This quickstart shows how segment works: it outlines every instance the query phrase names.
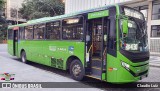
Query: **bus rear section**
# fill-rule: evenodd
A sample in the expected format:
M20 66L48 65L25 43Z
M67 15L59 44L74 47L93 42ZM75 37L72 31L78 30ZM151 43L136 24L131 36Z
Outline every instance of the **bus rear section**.
M15 27L9 27L8 30L8 42L7 40L8 44L8 53L13 56L14 56L18 55L18 33L19 27L17 26L13 26Z

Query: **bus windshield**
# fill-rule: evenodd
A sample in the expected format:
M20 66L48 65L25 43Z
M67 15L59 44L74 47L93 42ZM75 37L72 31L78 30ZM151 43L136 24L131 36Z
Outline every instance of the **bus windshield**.
M142 15L140 15L132 14L136 16L137 17L132 16L126 16L128 17L127 21L128 19L128 33L126 33L126 34L122 32L122 26L123 26L122 23L120 23L121 25L120 25L121 27L121 31L120 38L121 36L120 40L121 40L120 44L120 48L127 51L134 52L144 52L148 51L148 40L147 35L146 24L144 18L140 17L140 16L144 16ZM121 19L120 22L122 22L123 19ZM139 18L138 17L139 16Z

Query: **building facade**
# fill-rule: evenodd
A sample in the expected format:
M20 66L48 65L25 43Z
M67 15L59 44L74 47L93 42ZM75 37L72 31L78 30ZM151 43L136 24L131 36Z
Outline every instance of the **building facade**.
M136 9L140 11L144 14L145 18L148 23L147 22L147 27L149 40L148 43L149 41L149 46L151 54L156 54L160 55L160 0L65 0L65 13L68 14L66 13L71 13L75 12L89 9L93 8L100 7L107 5L116 4L114 3L119 3Z
M19 8L23 7L21 6L24 0L5 0L6 4L5 5L5 16L7 20L8 21L13 24L17 24L17 22L27 22L25 21L27 20L23 19L22 18L19 12L18 13L19 9Z

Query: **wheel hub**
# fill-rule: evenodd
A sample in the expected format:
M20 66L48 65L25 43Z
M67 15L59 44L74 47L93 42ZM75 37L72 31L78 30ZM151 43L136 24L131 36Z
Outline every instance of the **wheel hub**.
M77 64L76 66L75 64L72 70L72 71L75 77L76 76L77 78L77 75L78 77L81 72L81 68L80 65Z

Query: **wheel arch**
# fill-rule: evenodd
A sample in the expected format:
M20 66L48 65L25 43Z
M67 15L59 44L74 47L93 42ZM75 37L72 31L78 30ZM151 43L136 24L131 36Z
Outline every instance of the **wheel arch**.
M80 59L76 56L74 55L73 55L69 57L68 58L66 62L66 69L68 70L70 67L71 62L76 59L77 59L82 63ZM83 65L84 64L82 64L82 65Z
M20 54L20 58L22 53L22 52L26 50L22 49L21 48Z

